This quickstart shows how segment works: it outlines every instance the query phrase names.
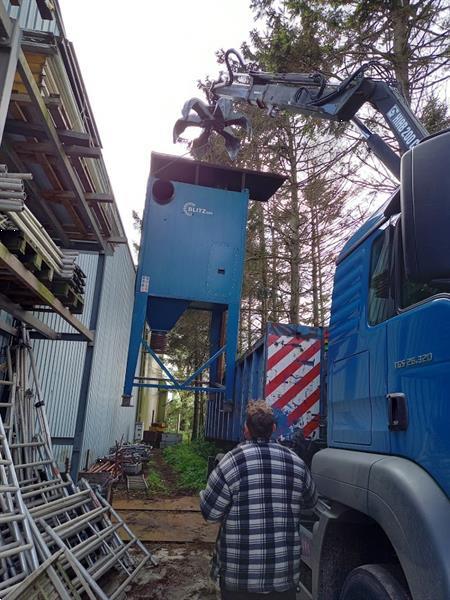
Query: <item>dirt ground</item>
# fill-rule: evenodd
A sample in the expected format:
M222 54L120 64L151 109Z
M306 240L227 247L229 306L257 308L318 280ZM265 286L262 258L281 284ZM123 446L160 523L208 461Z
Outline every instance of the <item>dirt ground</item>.
M134 600L142 599L151 600L216 600L220 597L217 593L215 586L209 577L209 563L211 555L211 544L193 544L165 544L156 549L149 546L159 563L158 567L150 568L138 576L136 581L127 593L127 599Z
M159 472L167 487L167 491L159 495L147 495L141 492L127 493L125 487L121 486L113 492L113 505L138 537L150 550L158 562L158 566L144 569L126 592L126 598L132 600L144 599L149 600L217 600L219 596L209 574L211 556L217 534L217 526L205 523L200 513L198 495L184 495L176 487L176 475L165 462L161 453L155 452L153 465Z

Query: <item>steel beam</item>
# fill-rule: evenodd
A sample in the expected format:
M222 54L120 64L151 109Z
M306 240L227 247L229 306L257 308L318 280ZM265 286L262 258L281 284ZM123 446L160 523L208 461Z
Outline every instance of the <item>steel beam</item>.
M17 66L18 56L20 49L21 33L21 29L17 21L8 43L0 45L0 141L2 138L8 112Z
M151 388L164 390L181 391L194 391L210 393L216 393L225 391L221 388L212 387L208 387L190 386L182 388L177 388L173 386L169 385L161 384L139 383L133 383L133 387L142 388Z
M88 202L109 203L114 203L114 198L113 194L103 193L86 193L86 199Z
M25 142L14 142L14 149L21 154L41 154L54 155L58 156L59 151L52 143L46 142ZM102 148L71 144L73 145L64 145L63 148L66 155L80 158L84 157L89 158L101 158L102 153L101 149Z
M13 29L13 25L4 5L3 2L0 2L0 37L10 39L12 34Z
M27 104L31 105L33 103L32 98L28 95L24 93L11 93L11 102L16 102L20 104ZM51 96L53 97L42 98L46 106L60 107L62 106L62 102L59 96L55 97Z
M187 386L195 380L197 376L201 374L204 370L215 362L226 350L226 346L224 346L214 353L201 367L200 367L191 375L187 379L181 383L181 388L186 390L185 386Z
M110 244L126 244L128 243L128 239L125 237L112 237L107 239Z
M79 397L71 461L71 477L76 483L81 462L81 455L83 447L85 426L86 422L90 385L94 354L94 344L88 344L85 356ZM91 330L96 330L98 325L98 320L103 290L106 258L104 254L99 254L98 259L92 306L89 325Z
M58 134L35 80L23 51L20 49L18 59L18 71L30 97L42 120L46 134L54 147L57 151L58 162L62 169L63 173L67 178L76 195L77 199L80 203L91 228L104 252L108 250L108 245L104 238L85 198L85 193L65 151L64 147L59 139Z
M0 265L2 265L12 272L19 281L26 287L35 293L42 301L42 303L48 305L77 331L83 335L87 341L92 341L94 340L93 332L88 329L77 319L63 305L42 282L37 279L29 270L25 268L19 260L0 242Z
M86 342L86 338L82 334L78 333L71 333L57 332L57 337L56 341L75 341ZM30 334L30 339L45 339L45 337L40 333L36 331L32 331ZM54 311L49 311L52 312Z
M13 317L23 322L37 330L45 339L57 339L57 333L40 320L32 313L23 309L19 305L14 303L2 294L0 294L0 308L6 311Z
M69 445L73 445L74 438L72 437L53 437L51 438L53 446L54 445L58 445L62 446Z
M68 191L51 191L47 192L43 192L42 196L49 200L59 201L66 200L71 200L75 198L74 192ZM112 194L104 193L86 193L85 197L88 202L105 203L114 203L114 197Z
M45 131L43 125L36 123L15 119L8 118L6 121L6 132L31 137L38 137L45 136ZM89 133L67 130L56 129L59 137L62 143L79 146L91 147L91 137Z

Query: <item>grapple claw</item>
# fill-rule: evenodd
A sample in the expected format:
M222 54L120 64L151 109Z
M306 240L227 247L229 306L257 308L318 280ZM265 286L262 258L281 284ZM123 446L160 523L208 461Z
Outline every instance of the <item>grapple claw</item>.
M173 132L174 143L176 142L182 133L189 127L199 127L204 130L199 137L193 142L192 147L198 149L206 145L213 131L220 135L224 138L226 150L232 160L236 159L240 146L240 139L234 134L233 127L237 127L243 129L248 136L251 132L251 126L249 121L246 116L233 110L233 104L229 99L221 98L214 104L209 106L202 101L196 98L192 98L184 104L182 111L182 118L176 121Z

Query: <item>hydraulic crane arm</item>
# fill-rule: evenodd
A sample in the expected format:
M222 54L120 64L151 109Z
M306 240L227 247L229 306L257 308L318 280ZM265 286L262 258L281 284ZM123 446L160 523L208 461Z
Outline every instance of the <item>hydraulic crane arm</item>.
M241 101L268 110L269 116L284 111L335 121L352 121L358 128L377 157L399 178L400 158L378 135L371 132L356 116L357 111L366 103L371 104L383 117L396 138L402 153L419 143L428 133L395 87L394 82L366 76L368 69L375 68L381 73L381 69L375 62L364 65L340 84L330 84L320 73L310 74L293 73L283 74L255 72L233 74L229 64L229 55L235 54L243 67L242 58L233 50L229 50L224 57L228 70L228 78L212 84L209 91L210 102L209 106L196 99L186 102L183 111L183 118L177 121L174 131L175 139L189 126L193 125L205 129L198 141L198 145L203 145L213 130L223 136L230 156L234 158L239 150L239 140L233 135L232 126L244 127L248 131L250 127L246 117L233 111L233 105Z

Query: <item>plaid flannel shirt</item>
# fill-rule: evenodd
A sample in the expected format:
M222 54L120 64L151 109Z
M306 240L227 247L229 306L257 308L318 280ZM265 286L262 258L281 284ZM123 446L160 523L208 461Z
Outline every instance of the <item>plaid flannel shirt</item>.
M263 440L256 440L241 444L225 455L208 479L207 488L200 493L200 507L205 520L221 523L216 549L217 571L222 584L227 590L260 593L276 591L281 592L294 588L299 581L301 548L300 531L300 509L313 507L317 500L317 493L309 471L301 459L289 449L276 443Z

